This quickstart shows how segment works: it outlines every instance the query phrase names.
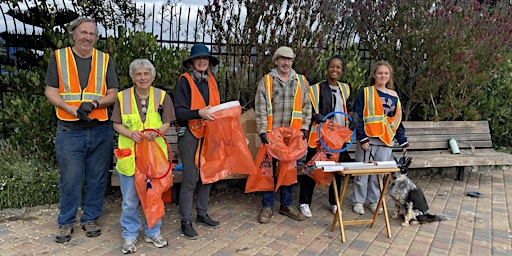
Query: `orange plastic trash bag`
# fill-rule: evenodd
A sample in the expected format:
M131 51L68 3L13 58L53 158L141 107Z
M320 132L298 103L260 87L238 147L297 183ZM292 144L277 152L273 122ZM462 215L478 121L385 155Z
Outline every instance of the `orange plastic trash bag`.
M151 131L157 132L160 136L151 141L145 139L140 143L136 143L135 148L135 160L136 164L135 173L135 184L146 219L149 228L151 228L165 215L164 204L162 197L163 192L168 190L173 185L173 179L171 169L171 157L166 153L170 151L170 147L163 135L156 130L152 129L147 129L142 132ZM166 150L162 149L161 144L168 146Z
M315 165L315 161L338 161L339 153L330 153L325 148L319 147L316 154L308 161L303 169L303 173L307 175L315 180L318 186L326 185L330 185L332 181L333 175L331 172L325 172L320 168L314 168Z
M215 120L206 122L205 129L205 134L200 154L200 158L199 166L202 183L207 184L215 182L235 173L238 174L252 174L257 172L253 158L247 144L244 132L239 119L241 112L241 107L238 101L232 101L212 107L210 110L215 117Z
M256 156L255 165L257 171L255 174L249 175L246 184L245 189L245 193L248 193L258 191L274 191L273 163L272 158L268 152L265 144L261 144L261 145Z
M265 178L268 174L267 166L262 164L259 157L262 150L261 146L258 154L256 164L258 170L255 174L249 175L246 185L246 193L257 191L277 191L281 185L288 186L297 183L297 170L296 161L305 155L307 148L307 142L302 139L303 133L290 127L280 127L271 131L267 136L269 143L268 145L262 144L266 148L267 154L271 157L266 157L271 163L271 158L275 158L279 160L277 168L277 181L274 187L274 179Z
M322 125L322 129L320 129L321 136L324 143L329 149L338 150L343 148L345 142L349 141L353 133L350 129L331 120L326 120L326 122ZM311 160L306 163L305 169L302 171L310 177L314 179L318 185L329 185L332 181L333 176L332 173L326 173L321 169L316 169L312 168L315 161L326 161L328 160L337 162L339 158L339 153L330 152L326 149L319 145L318 146L318 151Z

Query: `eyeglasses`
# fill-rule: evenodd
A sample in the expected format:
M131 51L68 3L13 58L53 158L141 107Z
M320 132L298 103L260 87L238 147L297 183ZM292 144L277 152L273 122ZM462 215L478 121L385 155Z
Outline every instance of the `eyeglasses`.
M146 99L141 99L141 100L140 102L142 107L141 110L145 115L147 111L146 105L147 103Z

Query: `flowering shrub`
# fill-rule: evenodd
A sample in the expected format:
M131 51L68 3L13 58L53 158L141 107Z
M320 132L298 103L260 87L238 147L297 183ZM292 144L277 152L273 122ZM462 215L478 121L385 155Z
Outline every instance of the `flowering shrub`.
M490 74L512 57L512 23L510 19L512 11L509 1L455 1L445 0L409 1L405 0L387 1L366 1L353 2L353 15L356 19L356 24L361 43L370 50L373 57L379 56L388 60L395 67L395 77L405 112L405 117L414 120L481 120L487 109L478 103L478 99L487 93L485 84L489 82Z

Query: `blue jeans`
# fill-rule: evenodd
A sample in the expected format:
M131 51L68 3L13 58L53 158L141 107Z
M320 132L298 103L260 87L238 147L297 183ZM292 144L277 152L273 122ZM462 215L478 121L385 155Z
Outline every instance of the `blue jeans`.
M57 160L60 171L59 187L60 191L60 210L57 221L59 225L72 225L77 221L76 217L79 206L81 202L83 214L80 220L81 223L97 220L102 212L103 203L109 169L113 153L113 130L111 121L108 121L103 124L91 128L74 130L58 125L55 144L56 148ZM82 202L82 186L85 177L85 190Z
M293 203L293 188L294 184L293 184L289 186L285 186L281 185L279 188L281 206L288 207L286 206L291 206ZM275 193L272 191L268 192L263 192L263 194L262 203L263 207L273 207L275 203ZM278 160L274 158L272 161L274 180L274 186L277 182L277 172Z
M139 217L139 212L138 208L139 204L139 197L136 189L134 176L126 176L122 174L118 173L120 180L120 187L123 199L122 204L122 211L120 221L123 230L122 237L126 239L129 238L134 239L138 237L138 232L142 226L141 221ZM151 229L147 229L147 223L145 226L145 234L150 237L153 237L160 234L160 227L163 221L159 220Z
M279 189L281 206L288 207L286 206L291 206L293 203L293 188L294 184L289 186L280 186ZM262 203L263 207L273 207L275 203L275 194L272 190L271 192L263 192L263 196Z

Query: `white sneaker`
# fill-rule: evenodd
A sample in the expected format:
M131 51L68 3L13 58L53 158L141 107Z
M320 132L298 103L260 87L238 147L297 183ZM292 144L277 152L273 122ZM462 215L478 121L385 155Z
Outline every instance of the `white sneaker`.
M330 205L330 209L333 214L336 214L337 210L337 205Z
M374 204L370 204L369 207L372 213L375 213L377 207L377 203L372 203ZM379 207L378 212L379 215L383 213L383 209L381 207L380 209Z
M309 218L313 216L312 215L310 208L308 204L300 204L300 210L301 212L304 216Z
M355 203L353 207L353 211L358 214L363 215L365 214L364 208L362 203Z

